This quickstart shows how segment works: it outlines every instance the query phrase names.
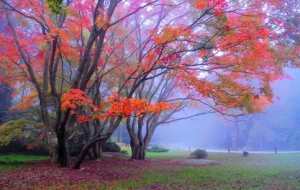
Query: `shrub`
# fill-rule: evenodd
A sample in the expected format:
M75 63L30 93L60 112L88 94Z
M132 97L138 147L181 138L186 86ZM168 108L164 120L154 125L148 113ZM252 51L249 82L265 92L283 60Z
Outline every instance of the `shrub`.
M147 151L150 152L168 152L169 150L170 149L166 149L162 147L156 146L154 146L150 148L149 147Z
M120 152L121 150L121 149L118 144L115 143L117 142L105 142L103 146L103 152Z
M205 159L207 156L207 152L205 150L197 149L189 155L196 157L196 159Z
M122 154L124 154L128 155L128 151L127 150L123 150L119 152Z

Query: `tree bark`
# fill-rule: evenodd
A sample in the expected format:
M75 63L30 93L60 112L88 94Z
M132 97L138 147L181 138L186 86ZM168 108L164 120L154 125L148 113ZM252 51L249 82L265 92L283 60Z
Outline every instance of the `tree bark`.
M141 143L135 140L132 140L130 144L131 145L131 149L132 153L131 159L140 160L144 160L147 152L148 147L152 137L153 133L152 131L147 131L145 137L142 139L143 143ZM136 139L136 137L132 136L131 135L131 139Z
M48 132L47 130L47 139L49 154L50 152L51 162L53 164L57 164L57 148L56 135L57 134L53 131Z
M69 157L68 140L66 132L66 125L62 125L58 130L57 132L58 146L58 156L57 160L60 167L69 167Z
M97 134L86 143L81 152L77 157L76 161L73 167L73 169L79 169L80 167L80 166L87 155L92 146L93 146L98 143L102 143L106 141L113 133L119 125L122 119L122 117L120 117L116 119L111 119L111 122L108 130L105 134L101 135L101 129L98 134ZM101 154L100 156L102 156ZM101 150L100 151L101 153Z
M101 138L94 138L87 142L83 148L81 152L77 157L75 164L74 163L73 169L79 169L80 167L80 166L84 160L92 146L96 144L98 142L103 142L111 136L111 134L110 134L108 135L107 135Z

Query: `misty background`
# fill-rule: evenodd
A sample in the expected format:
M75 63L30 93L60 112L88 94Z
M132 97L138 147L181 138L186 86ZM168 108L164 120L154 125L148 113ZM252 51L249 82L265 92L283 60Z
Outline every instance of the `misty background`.
M273 85L274 91L274 103L269 105L265 112L257 115L240 118L237 124L236 123L225 120L223 116L216 114L210 114L179 121L164 125L158 126L151 141L154 144L161 144L167 147L172 148L187 149L191 146L191 149L200 148L224 150L228 148L239 150L259 150L272 151L275 147L281 150L300 150L300 129L299 125L300 121L299 113L300 109L299 102L300 89L299 87L300 79L299 70L294 69L290 69L285 72L293 78L275 81ZM233 139L236 132L236 146L233 145ZM126 134L126 129L123 130ZM117 136L118 130L115 133Z

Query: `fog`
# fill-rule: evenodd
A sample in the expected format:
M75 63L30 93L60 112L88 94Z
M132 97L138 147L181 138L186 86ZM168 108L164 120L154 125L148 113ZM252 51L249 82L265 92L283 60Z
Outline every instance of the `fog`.
M298 114L300 110L299 101L300 90L299 86L300 80L299 70L290 69L285 72L293 78L275 81L272 85L274 89L274 103L269 105L264 112L255 116L247 116L247 118L241 118L239 122L236 150L263 150L265 151L274 150L275 147L282 151L291 150L300 150L300 131L300 127L298 124L300 121ZM191 146L191 149L200 148L223 150L227 150L227 147L233 148L233 144L232 139L234 130L229 126L233 126L233 122L226 121L222 116L215 114L208 114L191 119L183 120L160 126L156 129L151 142L155 144L158 143L163 144L167 147L172 148L187 149Z

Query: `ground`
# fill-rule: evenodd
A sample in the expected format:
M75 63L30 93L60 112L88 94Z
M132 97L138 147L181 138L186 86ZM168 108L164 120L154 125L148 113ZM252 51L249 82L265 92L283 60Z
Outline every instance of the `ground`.
M126 156L110 154L106 154L103 161L92 161L86 160L79 171L68 168L60 168L52 166L49 162L49 158L44 156L10 155L4 155L0 156L0 189L277 189L300 189L300 154L252 154L248 157L243 157L242 154L212 153L208 153L208 160L212 160L216 162L204 161L196 161L189 158L190 151L176 150L171 150L166 153L148 153L146 161L134 161L128 160ZM202 163L210 163L204 167Z

